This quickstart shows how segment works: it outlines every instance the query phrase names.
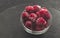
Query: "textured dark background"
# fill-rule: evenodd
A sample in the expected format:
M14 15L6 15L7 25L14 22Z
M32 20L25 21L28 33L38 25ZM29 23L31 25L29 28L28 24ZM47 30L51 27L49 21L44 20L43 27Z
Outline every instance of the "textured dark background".
M0 11L2 11L10 7L20 4L25 4L33 2L32 3L34 2L35 4L38 3L42 4L43 2L43 6L44 5L56 8L57 9L59 9L60 5L58 4L60 4L60 0L0 0Z
M60 38L60 0L0 0L0 38ZM38 4L42 6L45 6L49 9L52 14L53 18L52 26L50 28L45 34L36 36L34 35L29 34L24 31L21 24L20 19L20 15L22 11L23 11L25 6L28 5L33 5L34 4Z

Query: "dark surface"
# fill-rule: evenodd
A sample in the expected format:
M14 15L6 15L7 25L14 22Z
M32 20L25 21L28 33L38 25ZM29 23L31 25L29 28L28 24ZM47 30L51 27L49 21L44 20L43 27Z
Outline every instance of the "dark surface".
M0 0L0 38L60 38L60 10L59 12L60 9L59 8L60 6L59 3L60 5L59 0L46 0L42 1L38 0L39 1L31 0L33 1L29 0ZM29 34L24 31L20 21L20 15L22 11L23 11L25 6L28 5L33 5L34 4L38 4L42 6L46 6L50 11L51 12L53 17L53 21L52 25L48 31L49 32L44 33L46 34L36 36Z

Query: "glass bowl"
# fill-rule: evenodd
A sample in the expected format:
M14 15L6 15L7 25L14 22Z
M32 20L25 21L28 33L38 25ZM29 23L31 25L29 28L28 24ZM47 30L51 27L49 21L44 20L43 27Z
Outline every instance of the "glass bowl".
M28 28L24 25L22 17L22 13L21 12L20 20L22 24L22 26L26 32L34 35L38 35L43 34L48 31L48 30L50 27L52 23L52 15L50 11L48 9L48 13L50 14L50 19L48 21L48 26L42 30L38 31L34 30L32 30ZM25 11L24 9L23 13Z

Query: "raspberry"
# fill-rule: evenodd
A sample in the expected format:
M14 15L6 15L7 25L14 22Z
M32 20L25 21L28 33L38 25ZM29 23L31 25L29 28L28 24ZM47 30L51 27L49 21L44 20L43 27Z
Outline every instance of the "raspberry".
M23 12L22 15L23 18L28 17L30 15L26 12Z
M47 23L43 17L39 17L36 21L36 30L41 30L45 28Z
M42 24L45 25L46 23L45 19L43 17L39 17L36 21L37 26L38 25Z
M25 10L28 12L33 12L34 9L33 6L26 6Z
M30 29L31 29L32 23L31 21L26 21L25 24L26 27Z
M45 16L43 15L49 11L47 10L42 8L39 12L41 15L41 16Z
M46 8L42 8L39 12L41 17L45 18L45 20L51 19L50 18L50 14Z
M35 21L37 17L38 16L34 13L32 13L29 15L29 19L32 19L30 20Z
M41 6L37 5L32 6L34 7L34 11L39 11L41 8Z

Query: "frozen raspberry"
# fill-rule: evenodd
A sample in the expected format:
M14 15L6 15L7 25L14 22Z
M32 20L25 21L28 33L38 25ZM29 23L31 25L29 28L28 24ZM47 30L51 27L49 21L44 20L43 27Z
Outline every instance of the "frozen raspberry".
M27 12L23 12L22 15L23 22L24 24L27 19L28 21L28 18L29 14Z
M39 11L40 15L41 16L47 20L50 19L50 14L46 8L43 8Z
M34 10L33 6L26 6L25 10L28 12L32 12Z
M36 21L35 20L37 17L38 16L34 13L32 13L29 15L29 19L31 19L32 21Z
M26 21L25 26L30 29L31 29L32 23L31 21Z
M41 9L41 6L37 5L32 6L34 7L34 11L37 11Z
M46 12L47 14L48 10L47 9L43 9L43 8L38 12L42 15L40 16L44 16Z
M39 17L36 21L36 24L39 25L45 25L47 23L43 17Z
M47 23L43 17L39 17L36 21L36 30L41 30L45 28L46 26L47 28Z
M42 8L37 12L35 13L40 17L41 16L42 18L45 14L46 12L47 14L48 10Z
M23 18L28 17L30 15L26 12L23 12L22 15Z

